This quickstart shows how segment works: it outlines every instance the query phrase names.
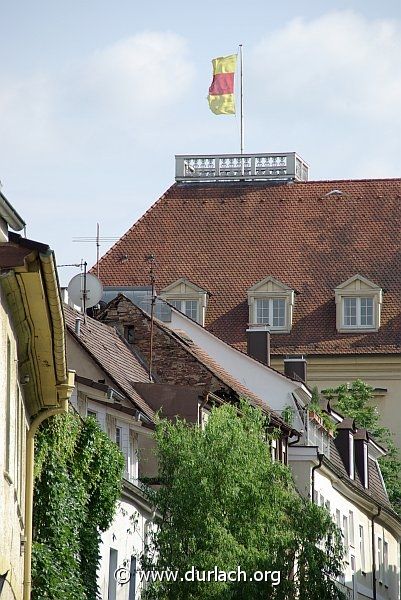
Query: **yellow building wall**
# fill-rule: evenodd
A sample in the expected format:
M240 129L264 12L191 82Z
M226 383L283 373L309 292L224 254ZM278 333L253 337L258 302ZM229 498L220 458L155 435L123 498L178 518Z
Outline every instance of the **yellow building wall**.
M23 553L21 553L21 537L24 533L24 516L25 462L27 418L22 397L22 390L19 385L18 376L16 338L10 322L7 306L0 287L0 413L2 417L0 421L0 574L8 573L1 596L1 600L20 600L22 596L23 574ZM7 343L9 339L10 345L10 390L9 401L7 397ZM8 438L6 432L6 413L9 409L9 417ZM5 444L9 441L7 451Z
M394 441L401 450L401 352L400 355L373 355L365 356L361 355L347 356L307 356L307 383L310 388L317 386L319 391L345 383L360 379L374 388L384 388L388 391L382 393L378 392L375 395L375 401L382 417L382 424L388 427L394 434ZM283 359L272 357L271 366L283 372Z

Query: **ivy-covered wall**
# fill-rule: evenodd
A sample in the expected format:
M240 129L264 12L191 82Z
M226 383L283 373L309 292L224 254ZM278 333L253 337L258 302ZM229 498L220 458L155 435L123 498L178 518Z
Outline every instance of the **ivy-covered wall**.
M57 416L43 423L37 434L35 442L35 479L33 531L32 600L94 600L99 597L96 580L99 557L100 534L107 529L112 520L121 489L124 459L117 447L99 427L94 419L89 418L83 421L78 415L71 413Z

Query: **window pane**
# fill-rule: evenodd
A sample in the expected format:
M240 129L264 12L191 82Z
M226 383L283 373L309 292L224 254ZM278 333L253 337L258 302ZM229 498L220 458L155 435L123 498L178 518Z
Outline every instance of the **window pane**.
M269 300L267 299L257 299L256 302L256 323L263 324L269 324Z
M373 326L373 298L361 297L361 326Z
M357 326L357 299L350 297L344 297L344 326Z
M168 300L171 305L175 308L181 311L181 300Z
M195 300L187 300L182 303L184 304L183 311L187 316L196 321L198 320L198 302Z
M364 533L364 529L362 525L359 525L360 546L360 550L361 570L363 572L365 572L366 568L365 561L365 544Z
M344 546L346 555L348 554L349 546L349 534L348 521L348 517L344 516L343 517L343 526Z
M285 327L285 299L273 299L273 324L272 322L273 327Z

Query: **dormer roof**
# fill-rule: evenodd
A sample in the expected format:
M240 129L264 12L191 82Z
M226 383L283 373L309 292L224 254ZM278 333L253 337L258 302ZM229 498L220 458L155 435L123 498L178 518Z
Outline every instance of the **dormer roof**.
M301 354L314 355L343 354L398 354L401 349L401 317L400 306L401 288L400 233L397 223L401 222L401 179L317 181L286 183L274 182L217 182L175 183L99 262L100 277L104 285L148 285L149 275L144 256L152 251L157 259L157 292L184 276L211 295L207 305L205 326L224 341L246 352L246 330L249 319L247 291L268 276L297 292L291 332L271 337L271 355ZM335 289L357 275L385 290L379 330L367 332L353 331L345 334L336 330ZM121 264L121 253L129 254L130 261ZM334 189L341 190L342 196L326 196Z

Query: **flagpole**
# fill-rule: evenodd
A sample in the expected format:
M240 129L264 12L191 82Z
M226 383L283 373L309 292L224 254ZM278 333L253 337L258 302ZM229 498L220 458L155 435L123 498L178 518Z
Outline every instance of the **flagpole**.
M240 153L243 154L244 152L244 114L243 91L243 48L242 44L239 44L240 64Z

